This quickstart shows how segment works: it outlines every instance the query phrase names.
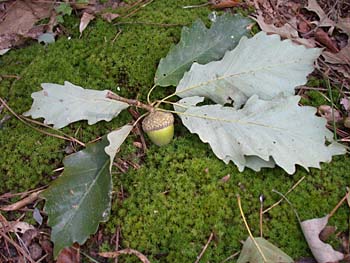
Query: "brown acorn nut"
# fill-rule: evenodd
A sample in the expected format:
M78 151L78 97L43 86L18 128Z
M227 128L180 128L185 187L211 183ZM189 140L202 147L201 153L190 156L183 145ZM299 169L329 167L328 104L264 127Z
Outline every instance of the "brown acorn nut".
M152 112L147 116L144 119L142 123L142 127L152 142L159 146L165 145L169 143L172 139L174 134L174 117L172 113L160 111L156 111Z

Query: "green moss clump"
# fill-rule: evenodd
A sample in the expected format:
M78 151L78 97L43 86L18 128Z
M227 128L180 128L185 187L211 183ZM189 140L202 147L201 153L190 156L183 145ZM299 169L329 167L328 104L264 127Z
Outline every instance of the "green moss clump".
M237 204L237 193L241 196L243 207L252 231L257 237L259 234L259 197L262 193L266 197L265 208L279 200L280 196L272 192L272 188L284 193L303 176L307 178L288 197L295 207L303 220L315 217L321 217L330 212L345 193L345 188L350 176L347 167L349 159L345 157L336 158L333 163L323 165L322 170L312 169L310 174L299 167L297 174L290 176L280 169L265 169L258 174L248 169L240 174L233 164L226 165L215 157L207 145L201 143L194 134L176 138L168 147L151 147L142 169L114 177L115 189L120 189L121 185L127 197L122 203L119 199L114 200L111 219L106 225L106 232L114 233L117 225L121 226L123 237L123 246L137 248L148 255L151 262L193 262L212 231L215 235L215 241L211 243L204 256L203 261L220 262L242 248L239 240L245 240L248 235L241 218ZM272 210L264 216L264 236L295 259L310 255L306 243L303 238L297 219L290 206L284 202ZM333 220L340 229L346 229L348 208L344 206L338 211ZM125 262L138 262L132 257L125 257ZM228 182L224 183L219 179L230 174Z

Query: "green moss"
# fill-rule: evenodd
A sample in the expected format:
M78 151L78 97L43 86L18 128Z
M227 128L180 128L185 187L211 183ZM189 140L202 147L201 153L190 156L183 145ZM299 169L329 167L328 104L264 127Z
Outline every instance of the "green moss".
M245 240L247 236L237 205L236 195L240 194L245 212L254 235L259 235L259 196L264 193L266 208L281 198L270 190L275 189L284 193L303 176L307 177L288 197L298 211L302 219L325 216L343 196L350 179L349 168L350 159L346 156L338 157L330 164L324 164L321 170L311 169L310 174L300 168L293 177L278 169L265 169L258 174L250 170L239 173L233 164L226 165L215 157L208 145L201 143L197 136L189 134L177 118L175 140L166 147L151 146L141 170L131 170L126 174L113 173L116 194L122 185L126 199L122 201L114 196L110 220L103 224L105 235L113 235L120 224L122 232L122 246L136 249L146 254L152 262L193 262L212 231L216 235L203 257L202 262L219 262L241 249L240 240ZM92 21L79 39L79 20L72 16L66 16L64 24L71 39L66 36L59 38L56 43L45 47L35 43L28 47L11 51L0 58L0 75L18 75L20 79L4 78L0 85L0 94L7 99L10 106L18 113L22 113L30 108L32 102L31 93L40 90L40 83L47 82L62 83L67 80L77 85L98 90L110 89L130 98L146 99L147 92L153 84L153 79L159 60L166 55L170 47L179 40L181 27L150 26L143 24L109 24L99 19ZM31 189L48 183L58 176L53 170L62 166L65 149L69 143L37 132L12 117L0 130L0 182L0 194L9 191L16 192ZM264 236L295 259L310 254L291 208L284 202L264 216ZM183 9L182 6L202 3L202 1L173 1L155 1L143 8L132 17L121 22L144 22L180 24L190 24L198 17L207 22L208 8ZM132 120L125 111L116 119L109 123L102 122L90 127L85 121L70 125L62 130L85 143ZM341 230L346 230L348 208L343 205L330 221ZM131 145L136 136L130 136L120 153L122 157L135 155L135 148ZM309 92L309 105L327 104L317 92ZM173 92L173 88L157 88L151 98L161 98ZM139 262L132 256L122 256L119 262ZM226 184L219 180L228 174L232 175ZM99 250L108 250L110 246L106 243ZM121 34L115 39L119 29Z
M114 234L116 225L121 225L124 246L137 248L146 253L152 262L190 262L194 261L211 232L215 232L216 242L211 243L202 261L220 262L241 248L240 240L246 240L247 234L238 210L236 195L241 195L244 210L253 233L259 236L259 197L261 193L266 197L265 208L280 200L279 195L273 193L272 188L284 193L303 176L307 178L288 197L298 211L302 220L323 216L332 209L345 193L345 187L350 178L347 168L349 160L347 157L336 158L333 163L323 165L322 170L312 169L310 173L299 168L297 173L291 177L280 169L265 169L258 174L249 170L239 173L233 164L227 165L215 158L207 145L202 144L195 135L187 135L181 138L177 137L168 147L152 147L147 156L146 161L141 170L114 177L115 189L120 189L121 184L128 198L122 202L115 200L113 204L113 212L111 220L106 224L107 230ZM282 203L264 216L264 236L294 258L309 255L309 251L301 233L296 217L288 204ZM341 229L346 230L348 208L344 206L340 209L332 220ZM223 183L219 180L228 174L232 175L227 183ZM130 257L124 262L138 262Z

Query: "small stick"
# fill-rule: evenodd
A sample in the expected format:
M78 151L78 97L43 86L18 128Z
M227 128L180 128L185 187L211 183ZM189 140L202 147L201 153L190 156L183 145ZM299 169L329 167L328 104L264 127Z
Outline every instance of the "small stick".
M17 250L18 251L30 262L32 263L36 263L35 262L31 257L31 256L26 253L18 244L11 239L5 234L1 231L0 232L0 236L1 236L8 242L12 244L10 245L13 245Z
M114 252L104 252L98 253L99 256L109 258L114 258L118 257L123 254L132 254L136 256L144 263L150 263L150 262L145 255L144 255L140 252L136 250L128 248Z
M10 193L6 193L1 195L0 198L0 199L16 197L17 196L21 196L21 198L23 198L34 192L38 191L47 187L47 185L43 186L42 186L35 189L23 192L15 193L14 194ZM0 218L1 220L1 215Z
M115 25L121 25L125 24L138 25L144 25L155 26L166 27L170 27L185 26L189 24L184 24L168 23L170 24L162 23L158 23L142 21L135 21L131 22L128 21L124 22L119 22L112 24Z
M275 193L279 194L291 207L300 225L301 223L301 221L298 213L297 212L297 211L293 205L286 197L286 196L276 190L271 190Z
M154 1L152 0L148 0L148 1L146 0L145 3L144 3L132 11L128 14L122 17L123 18L127 18L133 15L137 12L142 8L143 8L152 2Z
M118 224L116 236L115 246L115 250L118 251L119 249L119 245L120 231L120 227ZM118 263L118 257L115 258L115 263Z
M136 122L140 117L140 114L136 111L135 110L130 108L129 110L128 108L129 113L132 115L136 123L135 127L136 129L136 134L141 137L140 138L144 153L148 151L146 141L143 134L141 124L140 126L139 122Z
M3 74L5 75L0 75L1 78L15 78L17 80L21 79L20 78L20 76L14 75L9 75Z
M120 96L110 91L109 90L105 98L107 98L123 102L128 104L134 106L145 109L146 110L150 112L152 112L154 111L154 107L151 106L143 103L138 100L132 99L128 99Z
M337 210L348 197L349 193L348 191L345 195L338 203L329 214L328 218L329 218L334 215L334 214Z
M212 231L207 242L203 248L200 254L198 255L196 260L195 263L198 263L204 254L213 237L214 235Z
M8 111L12 114L19 120L26 125L35 130L46 135L69 141L74 141L85 147L85 144L76 139L74 139L69 136L67 137L55 134L50 133L39 129L33 126L25 121L26 118L25 117L21 117L12 110L0 96L0 101ZM35 121L31 120L33 121L31 122L37 122ZM44 126L46 125L42 124L40 125L44 125Z
M39 191L31 193L30 195L19 201L13 204L8 205L3 207L0 207L0 210L7 211L15 211L22 208L23 207L33 202L38 199L40 194L43 190L39 190Z
M305 178L305 176L304 176L296 182L292 187L293 188L291 188L286 192L285 196L287 195L297 187ZM281 203L284 199L285 198L281 198L281 199L268 208L263 211L263 215L264 214L273 208Z
M240 251L239 251L235 253L230 256L221 262L222 263L224 263L230 260L240 254Z
M259 219L260 232L260 237L263 237L263 208L264 196L262 195L261 194L259 198L260 204L259 218L260 220Z
M122 32L122 31L120 28L112 41L112 43L114 43L118 37Z

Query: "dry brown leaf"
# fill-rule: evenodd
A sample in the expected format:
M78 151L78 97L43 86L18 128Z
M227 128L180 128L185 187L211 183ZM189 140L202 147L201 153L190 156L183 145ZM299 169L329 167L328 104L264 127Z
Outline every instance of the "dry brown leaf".
M326 226L321 232L319 236L321 241L325 242L330 236L334 234L337 229L335 226Z
M120 16L119 14L111 13L105 13L100 16L105 20L109 22L113 22L112 21Z
M79 27L80 35L81 36L83 31L84 31L90 22L92 20L96 17L86 12L84 12L81 18Z
M335 122L339 122L343 120L343 119L340 112L338 110L334 109L332 114L332 107L327 105L322 105L318 107L318 111L319 115L326 119L329 122L333 122L333 113L334 115L334 120Z
M219 9L228 8L234 7L239 5L241 1L239 0L210 0L211 7L215 9Z
M350 17L345 17L347 18L339 18L337 24L335 25L339 28L350 37Z
M350 111L350 101L348 97L344 97L340 100L340 104L343 105L343 106L345 110L346 111Z
M228 182L231 176L232 175L228 174L227 175L221 178L220 181L220 182L224 183Z
M324 11L319 5L316 0L308 0L308 4L306 8L307 10L312 11L316 13L320 19L321 20L314 23L320 27L333 27L335 26L335 22L333 20L329 19L327 15Z
M73 247L65 248L62 250L58 256L57 261L57 263L79 263L80 261L79 245L73 245Z
M315 38L318 42L322 44L326 47L332 52L335 53L339 52L339 50L336 45L331 39L329 36L323 29L319 28L318 28L315 33Z
M10 48L11 47L22 43L21 40L22 40L20 36L27 38L28 32L32 29L36 22L42 19L50 17L50 14L53 7L52 3L41 2L27 1L16 1L6 10L6 15L0 24L0 49Z
M337 262L344 258L344 254L337 251L332 248L329 244L325 243L320 240L319 235L323 229L324 229L328 222L329 215L324 216L326 217L307 220L300 223L303 233L311 251L318 263Z
M325 59L326 62L333 64L337 64L350 65L350 42L347 46L340 50L341 51L335 54L330 52L323 52L322 55Z
M298 32L296 29L297 28L296 21L296 17L292 18L289 22L285 24L281 27L277 27L274 25L265 23L264 18L262 14L258 14L255 18L253 16L253 18L258 24L260 26L261 30L267 33L272 33L280 35L282 38L289 39L299 44L305 45L307 47L312 48L310 47L315 47L315 42L311 39L304 39L299 37Z
M31 225L25 222L17 221L9 221L5 223L1 223L0 221L0 230L3 229L6 231L14 232L19 233L24 233L28 230L36 229Z
M150 262L145 255L138 251L133 249L128 248L126 249L120 250L113 252L105 252L99 253L100 256L108 258L118 258L120 255L125 254L132 254L138 257L141 261L141 262L146 263L150 263Z

